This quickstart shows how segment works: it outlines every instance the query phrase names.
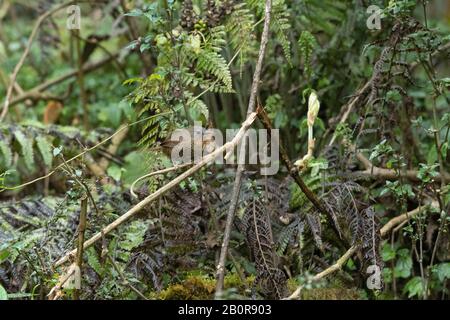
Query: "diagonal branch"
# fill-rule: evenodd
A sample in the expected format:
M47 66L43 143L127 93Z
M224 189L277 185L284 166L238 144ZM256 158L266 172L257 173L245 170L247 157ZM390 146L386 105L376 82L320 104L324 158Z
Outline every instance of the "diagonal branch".
M334 223L334 219L332 217L330 213L322 202L308 187L305 183L300 176L296 167L292 163L288 156L287 152L280 138L279 145L280 154L284 164L288 171L291 176L311 203L323 214L325 215L330 222L330 224L337 237L338 241L343 242L343 240L341 240L340 233L337 227ZM260 120L268 132L269 134L273 128L271 121L266 112L262 107L258 107L258 115Z
M40 84L33 88L15 97L10 100L9 107L29 99L34 100L48 100L50 99L55 100L56 97L47 94L42 92L49 88L59 84L69 79L74 77L78 74L79 70L72 70L54 79L49 80ZM98 61L90 63L86 63L83 67L83 74L96 70L106 64L112 61L118 57L119 53L114 53L109 56L102 59Z
M104 236L108 234L127 221L150 203L175 187L181 182L195 173L200 170L200 169L220 156L226 151L233 150L239 143L245 135L246 132L257 117L257 113L251 113L244 122L237 134L231 141L218 148L213 152L205 156L197 163L192 167L141 201L117 219L105 227L89 239L84 242L84 249L88 248ZM74 249L66 254L53 265L57 267L67 262L78 250Z
M428 207L439 208L437 201L433 201L426 205L422 206L393 218L389 221L381 228L380 233L381 237L388 235L393 228L405 222L419 214ZM314 276L310 281L317 281L329 275L342 269L342 268L347 261L358 249L358 245L353 245L331 266L319 273ZM303 289L303 285L301 285L286 299L291 300L300 298L301 290Z
M78 1L72 0L61 4L48 11L43 14L38 18L32 31L30 35L25 49L11 76L11 81L8 87L2 111L0 115L0 122L4 120L8 112L10 102L17 76L25 61L25 60L29 53L33 42L40 27L44 20L56 12L64 8L77 2Z

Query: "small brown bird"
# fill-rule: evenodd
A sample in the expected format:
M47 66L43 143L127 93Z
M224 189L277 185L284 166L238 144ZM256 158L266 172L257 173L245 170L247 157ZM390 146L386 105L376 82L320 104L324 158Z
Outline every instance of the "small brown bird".
M197 148L201 148L203 154L206 150L209 152L215 149L215 141L213 136L211 132L204 128L197 126L186 128L180 130L187 130L189 137L184 140L182 139L186 136L179 134L174 134L176 131L169 135L167 139L160 143L160 147L164 154L170 158L172 155L172 151L175 146L178 146L178 150L190 150L191 156L191 160L195 159L194 158L194 150L197 150ZM174 138L178 136L178 139Z

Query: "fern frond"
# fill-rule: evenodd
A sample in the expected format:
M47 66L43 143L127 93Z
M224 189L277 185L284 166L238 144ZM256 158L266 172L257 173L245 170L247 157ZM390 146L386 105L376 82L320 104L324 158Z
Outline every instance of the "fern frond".
M198 71L202 72L206 75L210 74L214 76L224 85L228 92L232 92L232 81L231 74L226 61L223 56L216 52L207 50L202 50L201 54L198 55L197 60L197 65Z
M104 272L105 269L104 268L100 262L98 255L94 247L91 247L86 250L86 255L88 264L98 275L102 276Z
M36 143L42 157L44 163L47 168L50 168L52 165L53 156L52 153L52 144L48 141L46 137L42 136L38 136L36 139Z
M230 44L233 50L237 52L239 49L239 60L241 73L244 64L248 59L252 55L256 52L255 48L256 44L253 27L255 20L253 13L247 8L245 3L241 3L236 5L234 10L230 17L227 19L226 30L229 35L230 40Z
M23 157L24 162L28 170L33 171L35 167L34 163L33 140L25 135L22 131L16 130L14 134L16 141L20 144L21 148L21 152Z
M300 36L299 40L298 41L300 56L300 58L303 58L305 73L310 77L312 72L311 71L311 58L314 48L317 46L317 42L314 36L308 31L303 31Z
M283 50L284 55L289 64L292 65L291 44L286 34L291 28L289 11L286 4L284 0L277 0L279 1L274 1L272 11L272 29Z
M7 169L12 166L13 155L8 141L4 137L0 137L1 138L0 143L0 161L1 159L0 164L6 169Z

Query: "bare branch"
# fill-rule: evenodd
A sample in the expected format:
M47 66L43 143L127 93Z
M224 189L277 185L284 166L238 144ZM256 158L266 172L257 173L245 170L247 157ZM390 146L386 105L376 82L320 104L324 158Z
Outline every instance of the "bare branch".
M405 222L419 214L426 208L429 207L439 208L439 204L435 201L434 201L424 206L421 206L411 211L393 218L381 228L380 233L381 236L384 237L389 234L392 229L397 226ZM342 269L342 268L349 258L357 251L358 247L359 246L355 245L349 248L336 262L336 263L319 273L314 276L310 281L317 281L329 275ZM300 298L301 290L303 289L303 285L300 285L286 300L291 300Z
M25 60L29 53L34 39L43 21L56 12L64 8L77 2L78 1L71 0L57 6L41 15L37 20L35 25L28 40L27 44L24 51L11 76L11 81L8 87L5 100L3 105L3 109L0 115L0 122L2 122L7 115L14 86L17 76L25 61Z
M216 276L217 282L215 295L219 297L223 289L224 277L225 270L224 268L226 260L230 235L240 192L242 173L245 165L239 164L237 170L229 209L227 215L227 219L224 234ZM264 24L258 58L255 68L247 111L247 117L254 112L258 93L262 67L269 36L270 22L271 18L272 0L266 0L265 9ZM246 139L244 139L242 147L244 151L244 157L245 159L246 145Z
M78 74L78 70L73 70L57 78L49 80L25 92L14 98L10 101L9 106L12 106L28 99L35 100L59 100L53 96L47 94L43 92L47 89L63 82L74 77ZM107 57L96 62L90 63L86 63L83 68L83 73L87 73L96 70L119 56L119 52Z

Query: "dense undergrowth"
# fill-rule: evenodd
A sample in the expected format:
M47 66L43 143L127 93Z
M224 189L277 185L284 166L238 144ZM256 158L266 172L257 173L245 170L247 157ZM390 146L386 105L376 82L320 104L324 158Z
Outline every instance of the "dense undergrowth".
M450 107L449 103L450 7L447 1L271 0L116 1L81 3L81 30L68 30L66 9L55 12L39 26L31 47L26 43L39 16L64 1L4 1L0 8L0 198L0 299L283 299L293 294L299 299L449 299L450 241L448 230L450 206ZM271 22L256 99L272 126L279 129L284 154L298 167L293 171L280 161L280 171L274 176L261 176L258 164L244 167L226 258L223 290L217 287L218 267L229 212L234 203L236 165L207 164L110 230L104 229L188 169L181 168L135 181L149 173L174 166L169 157L173 130L201 123L204 128L237 129L245 119L260 50L268 2ZM99 233L96 242L72 255L67 253ZM369 28L370 22L380 17L380 28ZM263 128L268 124L256 119L252 127ZM20 68L15 82L10 77L18 63ZM367 11L369 5L378 5L379 11ZM315 142L310 152L312 128Z

